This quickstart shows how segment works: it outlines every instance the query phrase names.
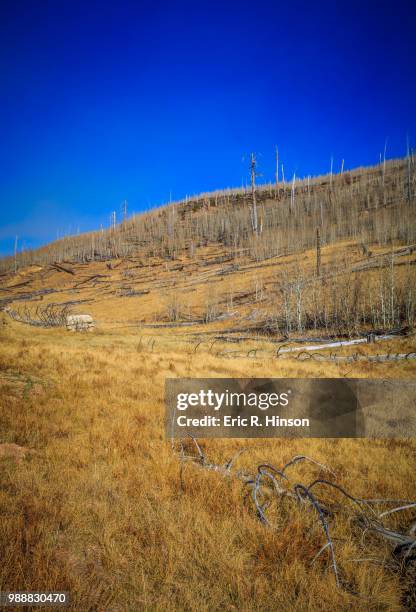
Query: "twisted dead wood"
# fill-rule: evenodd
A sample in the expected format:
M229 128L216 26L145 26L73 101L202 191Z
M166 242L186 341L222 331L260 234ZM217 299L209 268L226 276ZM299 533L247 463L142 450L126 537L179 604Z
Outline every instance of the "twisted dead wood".
M335 509L321 496L311 490L319 487L322 490L330 488L340 493L354 505L357 513L353 516L355 525L362 529L362 541L367 533L372 533L394 546L392 553L406 563L414 560L414 552L416 548L416 522L411 523L406 533L394 530L380 520L399 512L411 511L416 508L416 502L408 500L382 499L363 499L353 495L336 482L322 478L315 479L308 485L298 482L292 484L285 472L299 462L307 462L336 478L335 472L327 466L305 455L294 456L280 469L269 463L262 463L257 466L254 473L232 468L245 449L240 450L224 464L219 464L209 461L204 451L194 436L187 434L193 443L194 453L185 452L183 440L179 439L179 452L172 438L172 448L178 455L180 462L180 483L183 490L183 465L186 460L193 465L220 473L225 477L235 477L251 489L251 496L257 517L263 525L269 528L276 528L267 515L267 510L271 505L270 495L274 495L278 501L284 497L304 507L310 506L315 510L323 530L326 541L312 561L311 566L321 554L328 550L337 587L342 588L342 580L336 557L335 547L330 532L330 521L335 515ZM381 504L394 504L397 506L378 514L372 506ZM386 566L387 559L373 559Z

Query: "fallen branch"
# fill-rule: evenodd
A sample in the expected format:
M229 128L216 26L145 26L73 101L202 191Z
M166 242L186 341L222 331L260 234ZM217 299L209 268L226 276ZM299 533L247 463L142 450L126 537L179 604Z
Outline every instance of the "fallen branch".
M328 547L330 551L332 561L332 565L336 581L337 587L340 588L340 582L338 569L336 561L335 553L333 543L330 536L328 524L323 513L320 505L315 498L308 488L300 484L294 486L295 493L299 494L301 491L310 501L314 508L317 512L324 530L325 535L327 539L327 543L324 548L324 549Z
M381 523L381 519L397 512L416 508L416 502L407 500L381 499L363 499L354 496L336 482L320 478L314 480L308 485L296 481L292 486L285 472L300 462L305 461L335 476L331 468L305 455L294 456L280 469L268 463L260 463L253 474L240 470L232 470L232 466L245 449L239 450L229 461L222 465L210 462L196 439L189 433L197 455L185 454L183 442L179 439L180 480L181 488L184 489L183 474L183 463L187 461L200 468L218 472L225 477L235 477L251 488L251 496L257 517L263 525L269 528L275 528L266 513L271 504L270 495L275 495L278 500L285 497L294 502L304 504L308 502L317 513L326 541L311 561L311 566L328 549L337 587L342 588L341 574L337 562L334 542L330 534L330 523L339 508L339 504L335 505L311 492L313 488L323 485L336 490L353 503L356 510L354 524L362 529L362 535L371 532L393 545L392 556L392 565L395 558L403 559L407 563L414 560L413 552L416 547L416 523L410 526L408 533L402 533ZM401 504L377 515L370 504ZM376 558L372 561L386 565L389 560ZM172 447L175 451L175 442L172 438Z

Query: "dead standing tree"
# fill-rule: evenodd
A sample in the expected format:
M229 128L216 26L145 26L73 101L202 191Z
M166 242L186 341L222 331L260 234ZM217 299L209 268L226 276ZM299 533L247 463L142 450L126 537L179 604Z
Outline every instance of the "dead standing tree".
M294 173L293 175L291 191L290 206L289 211L291 215L294 211L295 205L295 188L296 178L296 174Z
M412 161L409 142L409 138L407 138L407 195L408 203L410 206L412 199Z
M128 204L127 200L124 200L121 207L123 218L123 222L125 226L127 219L127 214Z
M278 148L277 144L275 149L276 165L275 181L276 185L276 194L278 197L279 193L279 157Z
M16 275L17 271L17 251L18 241L18 237L17 234L15 238L14 249L14 272Z
M256 191L255 181L256 175L256 157L255 153L251 153L250 158L251 162L250 167L251 165L251 193L252 197L251 208L251 220L253 233L257 236L258 234L258 221L257 214Z
M321 245L320 232L319 227L317 227L316 232L316 275L319 279L320 276L321 264Z

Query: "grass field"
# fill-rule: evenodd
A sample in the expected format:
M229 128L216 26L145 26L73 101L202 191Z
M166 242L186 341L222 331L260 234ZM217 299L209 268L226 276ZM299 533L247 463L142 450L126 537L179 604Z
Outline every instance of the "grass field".
M200 347L196 353L175 342L168 332L145 336L138 331L105 331L78 335L59 330L39 330L15 322L3 325L0 345L1 421L2 443L13 443L28 450L23 458L15 457L11 446L0 459L2 472L0 539L3 560L0 572L0 588L70 590L73 609L92 610L161 609L220 609L345 609L400 610L411 578L370 559L389 555L389 547L371 537L363 549L347 518L335 526L337 557L349 589L336 589L325 554L311 567L311 562L324 541L317 519L306 510L281 507L277 532L261 526L245 498L242 483L186 464L180 484L179 462L164 435L164 381L166 376L341 376L342 368L335 364L301 363L294 359L282 361L244 358L226 359ZM279 466L298 453L306 454L331 467L337 473L337 482L359 497L414 498L415 442L403 440L308 440L212 440L204 444L206 454L220 463L241 447L247 448L239 463L247 469L265 460ZM410 362L391 370L391 364L357 364L353 375L377 377L415 377L415 366ZM312 480L317 470L312 466L297 466L293 475L301 482ZM391 526L399 526L410 517L406 513L391 520ZM409 340L403 338L389 348L400 351Z

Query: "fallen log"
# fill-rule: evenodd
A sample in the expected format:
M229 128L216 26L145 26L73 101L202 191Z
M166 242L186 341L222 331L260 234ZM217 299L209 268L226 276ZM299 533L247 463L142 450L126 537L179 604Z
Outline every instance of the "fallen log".
M31 279L10 286L6 288L3 289L6 290L11 290L13 289L22 287L27 285L30 284L31 281L32 283Z
M73 269L62 266L62 265L55 262L56 263L51 264L51 268L53 268L59 271L65 272L72 275L75 275L75 273Z
M184 322L161 323L151 324L142 324L141 327L148 328L166 328L183 327L200 324L205 322L201 319L199 320Z
M356 360L367 360L371 362L385 362L392 361L409 360L416 359L416 352L410 352L408 353L386 354L365 356L361 355L356 356ZM338 359L342 359L341 357Z
M151 290L135 290L131 288L121 288L118 293L114 292L119 296L117 297L135 297L149 294Z
M313 345L298 347L282 348L278 349L279 354L292 352L324 350L330 348L336 348L346 346L351 346L370 342L369 341L369 337L374 337L370 333L368 337L345 341L340 341L334 342L318 345ZM388 335L377 336L377 341L382 340L388 340L396 338L396 334L388 334Z
M96 279L101 278L106 278L110 277L110 275L102 274L95 274L85 279L80 281L74 285L74 288L78 288L81 285Z
M62 307L76 305L83 303L89 303L93 302L93 299L91 299L85 298L87 299L73 300L67 301L59 303L50 303L49 305L53 307Z
M14 295L9 296L5 298L0 299L0 308L10 303L17 301L29 301L42 300L43 296L48 294L58 292L54 289L42 289L36 291L32 293L25 293Z
M386 268L387 266L391 266L391 259L389 260L372 262L351 268L351 272L362 272L370 270ZM416 260L410 260L412 261L398 262L394 262L394 268L401 266L414 265L416 264Z

